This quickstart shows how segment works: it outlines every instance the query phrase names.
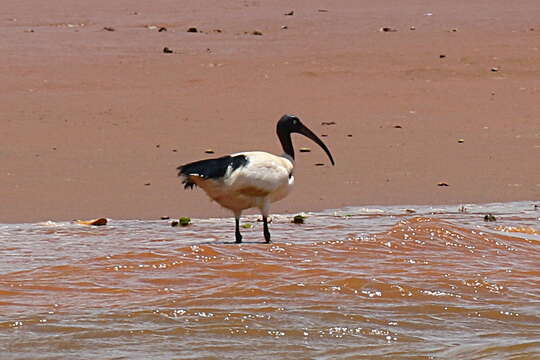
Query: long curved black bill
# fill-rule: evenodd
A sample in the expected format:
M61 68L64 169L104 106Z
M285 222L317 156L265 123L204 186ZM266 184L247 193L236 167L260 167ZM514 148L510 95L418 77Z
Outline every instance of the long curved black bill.
M332 155L330 151L325 144L321 141L317 135L312 132L309 128L302 124L300 130L299 128L297 132L309 138L319 145L326 153L328 156L333 166L335 165Z

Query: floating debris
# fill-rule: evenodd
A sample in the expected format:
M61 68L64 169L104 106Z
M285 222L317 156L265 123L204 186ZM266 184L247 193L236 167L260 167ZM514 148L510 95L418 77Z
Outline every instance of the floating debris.
M255 30L250 34L258 36L262 36L263 34L262 32L258 30Z
M393 128L401 129L403 127L400 125L394 125Z
M165 47L163 49L163 53L169 54L173 53L173 50L169 49L171 48Z
M448 187L449 185L448 183L444 182L440 182L436 185L442 187Z
M493 72L498 72L500 69L497 67L492 67L491 70Z
M179 220L180 227L181 226L187 226L191 224L191 219L188 217L181 217Z
M179 225L179 221L175 220L174 219L171 223L172 228L173 227L177 227Z
M416 27L414 26L410 26L409 30L410 29L412 31L416 30Z
M196 33L200 31L195 27L190 27L187 30L187 32L194 33Z
M160 27L158 30L158 32L164 32L169 30L165 27Z
M496 221L496 217L494 215L490 213L491 214L486 214L484 217L484 221L488 222L492 222Z
M441 58L446 58L446 55L445 54L441 54L440 53L439 58L443 59Z
M299 224L304 224L305 222L306 216L304 216L300 214L296 215L295 215L292 221L292 223Z
M216 33L222 33L222 30L220 29L213 29L212 31Z
M98 219L86 220L74 220L75 223L82 225L101 226L103 226L107 224L108 220L105 218L96 218Z
M324 163L316 163L313 165L318 166L324 166Z
M253 227L254 226L250 223L246 223L242 225L242 228L247 229L249 229Z
M311 152L311 149L306 147L303 147L299 149L299 152Z
M148 24L147 29L154 30L158 28L157 26L153 25L149 25Z
M103 30L111 32L116 31L115 28L111 27L104 27Z
M416 210L412 209L405 209L405 212L412 214L410 213L416 213Z
M318 9L318 12L327 12L330 10L324 9Z
M288 29L288 26L284 25L282 26L281 27L282 30Z
M458 143L464 143L465 140L461 138L459 140L458 138Z
M206 148L205 153L210 154L214 154L215 153L213 149L207 149Z
M160 219L163 220L168 220L171 218L168 216L161 216Z
M292 10L283 14L286 16L293 16L294 14L294 10Z
M350 134L347 134L347 137L352 137L354 135Z
M321 122L321 125L325 126L336 125L336 122L332 121L328 122Z
M389 27L382 27L378 30L381 32L396 32L399 30Z
M149 182L144 183L145 186L149 186L152 184Z

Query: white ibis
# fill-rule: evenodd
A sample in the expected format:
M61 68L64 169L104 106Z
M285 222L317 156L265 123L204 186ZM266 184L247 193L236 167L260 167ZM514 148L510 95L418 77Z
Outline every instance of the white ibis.
M259 151L237 153L221 157L193 162L178 167L178 176L182 176L185 189L191 188L195 185L203 189L208 196L224 207L234 212L235 218L235 233L236 243L242 243L242 236L240 232L240 217L243 210L256 207L260 209L263 219L263 232L266 243L270 243L270 234L267 220L270 208L270 204L286 197L294 183L293 171L294 165L294 150L291 139L291 133L299 133L311 139L325 151L334 166L334 161L328 148L313 132L303 125L298 117L291 115L283 115L277 124L277 134L284 152L281 156Z

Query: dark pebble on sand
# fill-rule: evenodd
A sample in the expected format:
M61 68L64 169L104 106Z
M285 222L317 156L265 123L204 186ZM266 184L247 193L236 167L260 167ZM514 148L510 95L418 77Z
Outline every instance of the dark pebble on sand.
M441 58L446 58L446 55L445 54L441 54L440 53L439 58L443 59Z
M173 53L173 50L169 49L171 48L165 47L163 49L163 53L169 54Z
M187 32L194 33L196 33L200 31L195 27L190 27L187 30Z

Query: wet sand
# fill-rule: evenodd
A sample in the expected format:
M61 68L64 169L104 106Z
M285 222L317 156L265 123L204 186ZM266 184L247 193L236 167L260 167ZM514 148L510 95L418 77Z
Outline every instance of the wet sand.
M313 152L297 154L296 190L286 199L272 207L278 213L372 204L451 204L540 199L540 119L539 84L540 11L535 0L524 0L514 7L503 1L448 2L438 1L386 2L382 4L365 1L314 2L258 1L172 1L94 1L87 4L64 1L42 3L22 0L4 3L0 24L0 53L0 163L0 223L99 217L155 219L162 215L200 217L229 216L229 212L210 202L202 192L184 192L175 174L176 165L206 157L205 150L211 147L216 155L256 149L279 153L281 149L274 133L275 123L283 113L297 113L330 146L337 164L330 168L323 152L306 140L295 137L296 147L309 146ZM379 31L384 26L398 31ZM196 26L198 33L185 31ZM165 46L174 53L162 53Z

